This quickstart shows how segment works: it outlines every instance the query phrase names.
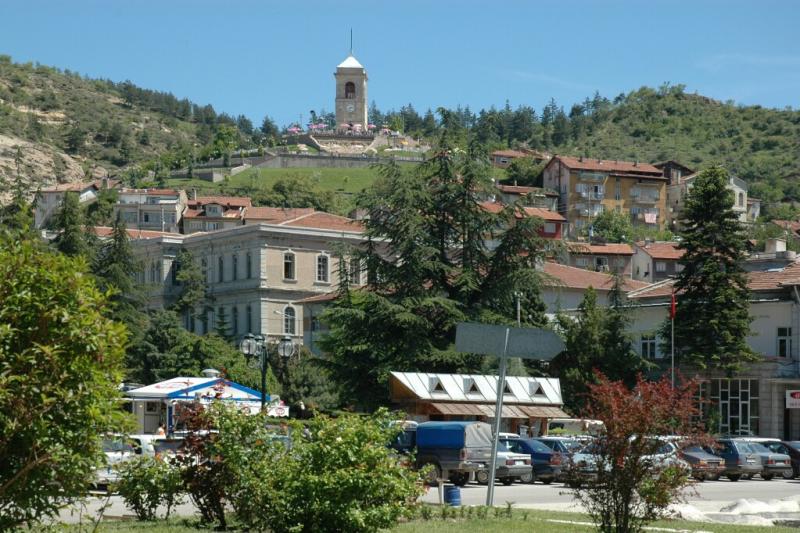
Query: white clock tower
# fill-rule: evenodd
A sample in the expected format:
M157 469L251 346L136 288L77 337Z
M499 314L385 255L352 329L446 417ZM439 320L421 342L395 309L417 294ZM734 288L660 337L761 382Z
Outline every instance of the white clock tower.
M365 69L353 55L352 50L346 59L338 65L334 74L336 82L336 98L335 105L337 130L356 130L367 131L367 74Z

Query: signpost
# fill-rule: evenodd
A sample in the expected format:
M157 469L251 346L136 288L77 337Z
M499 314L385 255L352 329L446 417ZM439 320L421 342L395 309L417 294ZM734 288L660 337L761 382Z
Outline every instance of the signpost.
M496 471L496 463L503 403L503 397L508 357L517 357L525 359L550 360L565 349L565 345L559 336L553 331L539 328L525 328L473 323L458 323L456 334L456 351L461 352L497 356L499 360L499 369L494 416L493 439L486 506L492 506Z

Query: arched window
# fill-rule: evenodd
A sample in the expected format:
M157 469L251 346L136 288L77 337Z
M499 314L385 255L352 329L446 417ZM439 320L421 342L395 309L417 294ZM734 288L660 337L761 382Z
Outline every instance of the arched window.
M239 332L239 320L238 306L232 306L232 333L235 337Z
M328 283L330 278L329 273L329 256L323 254L319 254L317 258L316 281L322 283Z
M283 333L287 335L295 335L296 326L296 313L294 307L286 306L283 311L284 323L284 329Z
M347 82L345 85L345 98L348 99L355 99L355 95L356 91L355 84L352 82Z
M222 255L221 254L218 258L218 277L217 275L218 282L222 283L224 280L224 260Z
M232 278L234 281L237 280L238 274L238 254L233 254L232 259Z
M295 280L295 254L291 252L285 252L284 255L284 279L289 280Z
M246 307L246 318L247 332L252 334L253 330L253 320L252 305L248 304Z
M739 192L738 195L738 205L741 207L745 206L744 205L744 196L742 192Z
M252 256L251 252L247 252L246 257L246 275L247 279L251 279L252 277Z
M201 259L201 268L204 281L208 282L208 262L206 258L205 257Z

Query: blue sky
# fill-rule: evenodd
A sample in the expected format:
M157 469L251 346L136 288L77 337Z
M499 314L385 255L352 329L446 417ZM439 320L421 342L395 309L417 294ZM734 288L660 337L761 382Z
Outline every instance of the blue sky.
M334 67L348 55L349 31L353 27L355 55L369 71L369 98L385 111L411 102L419 111L440 106L469 105L473 110L506 103L532 105L538 112L552 96L566 108L597 90L608 98L644 85L655 87L667 81L714 98L772 107L800 107L800 3L793 0L728 1L500 1L321 1L97 0L0 0L0 53L11 55L15 61L34 61L118 81L128 79L143 87L168 91L234 115L242 113L258 123L266 113L282 124L308 118L310 110L333 109Z

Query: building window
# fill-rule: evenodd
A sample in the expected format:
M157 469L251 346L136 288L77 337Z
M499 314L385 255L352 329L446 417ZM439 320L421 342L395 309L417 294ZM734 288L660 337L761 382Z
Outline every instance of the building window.
M786 358L791 357L792 349L792 339L791 337L792 333L791 328L783 327L779 327L777 330L777 356Z
M759 411L760 407L759 394L759 381L754 379L710 379L710 397L702 399L711 400L702 404L707 414L710 409L716 410L719 421L719 428L709 428L723 434L746 434L759 435Z
M206 258L202 258L201 261L201 269L203 277L203 278L207 283L208 279L208 262Z
M295 254L291 252L285 252L284 255L284 279L289 280L295 280Z
M348 276L348 283L351 285L361 285L361 265L358 259L352 258L349 263Z
M580 268L584 268L588 267L588 258L584 257L577 257L575 260L575 265Z
M247 279L251 279L252 277L252 256L251 252L247 252L246 257L246 271Z
M178 276L180 265L177 260L173 260L170 271L171 283L174 287L180 285L178 280Z
M287 335L295 335L296 327L296 313L294 307L286 306L283 312L284 321L283 333Z
M220 255L218 258L218 282L221 283L224 281L224 261L223 256Z
M677 263L675 265L675 272L678 273L682 272L684 269L685 268L683 264Z
M556 224L551 222L545 222L543 232L549 234L555 234L556 232Z
M317 256L316 281L322 283L329 283L329 257L323 254Z
M253 320L252 305L248 304L246 308L246 316L247 332L252 334L253 330Z
M217 222L208 222L207 225L207 229L208 231L212 231L221 229L221 223Z
M656 338L655 334L641 334L641 354L643 358L648 359L654 359L658 358L656 346Z
M657 261L655 264L655 271L661 273L666 272L666 262L661 261Z
M233 254L232 257L232 280L237 280L238 274L238 254Z
M148 213L143 213L143 222L148 223L150 222L150 214Z
M738 193L738 205L739 207L743 207L744 205L744 196L742 192Z
M622 200L621 183L620 177L616 177L615 180L615 200Z
M239 319L238 306L232 306L232 332L234 336L239 334Z
M345 85L345 98L348 99L353 99L355 98L356 90L355 84L352 82L347 82Z
M595 266L596 271L607 271L608 269L608 261L607 257L598 257L594 258Z

